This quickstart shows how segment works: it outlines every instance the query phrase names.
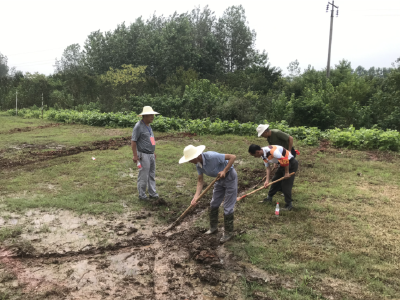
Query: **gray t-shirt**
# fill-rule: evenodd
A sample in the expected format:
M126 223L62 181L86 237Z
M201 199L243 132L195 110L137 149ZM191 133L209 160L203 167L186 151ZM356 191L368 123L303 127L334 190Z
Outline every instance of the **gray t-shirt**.
M152 130L150 126L146 126L146 124L141 120L135 124L132 134L132 138L131 140L136 142L137 144L137 150L140 152L149 154L153 154L155 150L155 146L156 145L152 145L151 140L151 136L154 139L154 135ZM154 140L154 144L155 144L155 140Z
M208 176L213 177L217 177L218 173L224 170L229 161L225 159L225 154L221 154L216 152L210 151L202 153L203 162L201 167L198 163L197 167L197 171L199 175L205 174ZM230 170L234 167L232 166L231 166Z

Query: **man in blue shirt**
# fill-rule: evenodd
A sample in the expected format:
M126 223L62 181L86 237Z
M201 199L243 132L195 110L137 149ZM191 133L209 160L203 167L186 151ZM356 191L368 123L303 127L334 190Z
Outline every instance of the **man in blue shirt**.
M203 173L211 177L219 177L214 186L213 195L210 205L210 229L205 234L212 234L218 232L218 216L219 208L224 200L224 234L220 241L222 244L233 237L234 206L236 202L238 182L237 174L233 166L236 156L231 154L222 154L210 151L203 153L205 146L197 146L190 145L184 148L184 156L180 159L179 163L189 162L197 165L198 179L196 192L191 202L192 206L195 204L203 188Z

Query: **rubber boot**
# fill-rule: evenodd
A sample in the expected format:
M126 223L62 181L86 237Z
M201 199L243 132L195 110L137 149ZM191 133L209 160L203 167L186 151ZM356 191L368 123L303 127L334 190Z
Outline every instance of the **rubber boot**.
M217 232L218 232L218 219L219 207L215 208L210 208L209 214L210 222L210 229L204 234L210 235L208 234L213 234Z
M224 215L224 228L225 226L224 234L220 240L221 243L224 243L232 238L234 234L233 233L234 227L233 222L234 224L234 213L232 213L228 215Z
M283 208L282 209L282 210L291 211L293 209L292 202L288 202L290 203L286 203L285 207Z
M268 204L272 203L272 197L268 195L267 198L263 199L263 201L259 201L259 203L263 203Z

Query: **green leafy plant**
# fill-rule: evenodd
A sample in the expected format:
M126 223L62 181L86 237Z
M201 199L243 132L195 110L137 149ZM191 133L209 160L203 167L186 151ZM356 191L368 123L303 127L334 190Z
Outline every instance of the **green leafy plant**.
M281 130L308 145L317 145L321 139L330 140L334 146L365 150L375 149L397 151L400 149L400 133L395 130L383 130L375 128L369 129L364 128L356 129L352 126L341 129L337 128L323 131L316 127L308 127L304 126L292 127L285 121L279 122L269 122L271 128ZM233 134L243 136L251 136L256 134L256 128L258 124L252 122L242 123L236 120L232 121L225 121L218 119L212 122L210 118L198 119L194 119L170 118L159 115L153 120L152 127L155 131L162 132L188 132L200 135L210 134L215 135ZM92 126L125 127L133 127L141 118L134 112L101 113L98 109L81 111L73 110L63 110L49 109L44 112L44 118L58 122L69 123L79 123ZM33 108L31 109L20 109L18 116L26 118L41 118L41 108ZM9 115L15 115L15 110L8 110ZM265 119L263 123L269 123Z

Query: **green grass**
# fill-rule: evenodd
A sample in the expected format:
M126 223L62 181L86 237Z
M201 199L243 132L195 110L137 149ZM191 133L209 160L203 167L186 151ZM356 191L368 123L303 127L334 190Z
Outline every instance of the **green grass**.
M312 155L313 148L305 148L300 157L301 165L316 160L313 168L301 168L294 187L295 208L294 212L287 212L278 218L272 216L274 207L258 204L255 197L241 206L236 226L247 230L247 234L242 235L229 245L230 249L244 259L270 272L293 277L300 281L306 269L311 277L306 287L317 291L324 278L331 278L343 282L351 282L360 287L357 291L366 299L384 299L384 296L394 297L400 293L399 249L399 239L400 175L394 167L399 161L391 162L377 162L365 161L365 153L356 151L344 151L344 154L332 153L321 155ZM268 290L280 299L304 299L298 296L299 290ZM335 292L345 298L349 293L345 290ZM321 295L317 292L309 299L316 299ZM275 196L276 200L283 201L283 197Z
M400 161L397 157L387 154L388 161L369 161L366 152L330 149L322 153L315 148L296 144L302 153L299 157L300 165L293 191L295 211L281 213L280 217L274 217L274 206L257 203L266 196L266 190L250 196L236 206L235 224L236 232L245 231L226 245L237 257L264 270L273 276L279 276L280 281L269 284L257 284L243 280L243 287L248 299L252 299L254 292L259 291L274 299L329 299L330 295L337 299L395 299L400 293L399 249L400 235L400 175L396 167ZM136 187L137 168L132 161L132 151L128 145L116 150L93 151L0 171L0 204L4 212L22 212L31 208L45 209L56 208L69 209L80 213L105 214L148 208L148 204L139 202ZM172 222L189 204L195 191L197 176L194 164L177 164L184 147L190 144L207 146L206 150L237 154L236 166L240 185L252 186L261 179L263 167L261 159L256 159L247 154L248 145L252 143L264 144L263 139L229 136L205 136L186 138L175 137L157 140L157 190L171 206L157 208L158 221L162 223ZM0 150L8 145L18 142L41 143L64 143L68 145L80 145L92 141L130 134L130 129L122 132L93 127L73 125L20 133L2 135ZM200 227L208 226L207 214L195 222ZM10 238L13 234L3 228L0 234L1 239ZM256 177L249 176L249 170L261 170ZM277 194L274 200L284 203L283 197ZM206 185L212 180L206 177ZM0 114L0 123L5 119Z
M9 116L8 114L4 112L0 112L0 133L6 132L12 129L17 128L19 128L41 126L53 123L53 124L56 122L43 119L45 120L39 119L29 119L17 118L13 116Z
M19 226L15 227L6 227L0 228L0 242L2 242L7 239L12 238L14 238L18 236L22 233L22 228Z
M94 141L102 140L106 140L117 137L123 137L131 135L132 130L127 128L121 129L106 129L99 127L91 127L83 125L61 125L58 127L51 127L24 132L20 132L12 134L2 134L0 141L0 149L8 148L13 146L17 146L25 144L32 144L36 146L56 146L60 145L66 147L70 146L87 145Z

